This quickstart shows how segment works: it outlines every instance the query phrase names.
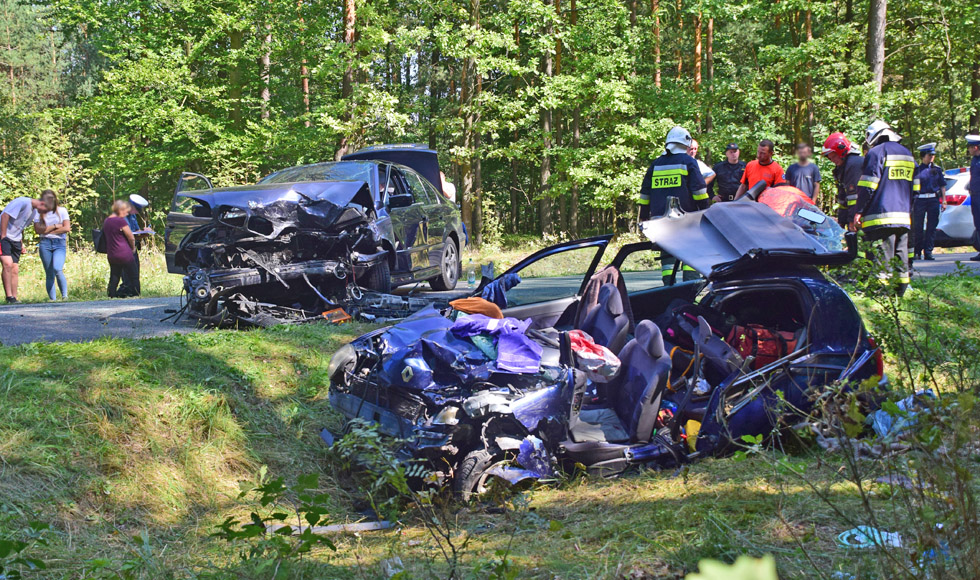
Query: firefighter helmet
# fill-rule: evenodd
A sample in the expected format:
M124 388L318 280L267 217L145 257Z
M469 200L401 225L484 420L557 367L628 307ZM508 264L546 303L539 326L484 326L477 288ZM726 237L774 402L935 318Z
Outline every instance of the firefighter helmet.
M851 151L852 144L842 132L835 132L828 136L823 145L822 152L823 155L827 155L832 152L837 153L839 156L844 157Z
M666 149L672 153L686 153L693 140L689 131L679 126L674 126L668 133L666 137Z
M866 142L869 146L873 146L878 137L885 131L891 131L890 125L886 122L879 119L871 123L866 130Z

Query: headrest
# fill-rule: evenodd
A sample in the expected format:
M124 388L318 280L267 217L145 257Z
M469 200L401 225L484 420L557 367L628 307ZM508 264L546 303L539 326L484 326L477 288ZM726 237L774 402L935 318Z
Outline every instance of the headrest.
M635 333L635 339L639 347L644 350L653 358L660 358L666 354L662 334L658 326L649 320L644 320L637 325Z
M623 314L624 310L621 297L618 288L615 284L608 283L602 285L599 292L598 303L612 316L619 316Z

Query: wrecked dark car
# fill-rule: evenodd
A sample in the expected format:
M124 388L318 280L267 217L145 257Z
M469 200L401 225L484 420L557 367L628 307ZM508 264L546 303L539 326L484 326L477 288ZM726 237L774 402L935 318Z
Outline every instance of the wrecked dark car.
M363 335L337 352L330 363L330 403L349 419L367 420L398 441L404 459L419 461L463 496L482 491L493 476L513 483L527 478L546 479L579 463L598 475L615 475L636 464L676 465L699 457L726 453L745 435L769 436L811 409L813 398L832 384L850 384L883 374L881 355L846 292L822 274L818 266L847 264L857 252L840 227L808 202L773 198L773 204L739 201L685 214L674 203L666 215L642 224L648 241L626 245L600 269L610 235L569 242L538 251L480 289L478 295L500 307L503 318L430 307L393 326ZM678 264L662 279L660 249L678 258ZM680 281L684 263L698 271L704 279ZM321 436L329 443L335 437L325 430Z
M426 281L436 290L454 289L461 271L461 252L467 242L458 209L444 196L436 152L417 145L391 145L366 148L339 161L295 167L273 173L254 185L215 189L199 174L183 174L166 221L166 254L169 272L183 274L190 315L213 324L227 319L289 321L310 318L338 308L353 309L368 289L374 302L398 286Z

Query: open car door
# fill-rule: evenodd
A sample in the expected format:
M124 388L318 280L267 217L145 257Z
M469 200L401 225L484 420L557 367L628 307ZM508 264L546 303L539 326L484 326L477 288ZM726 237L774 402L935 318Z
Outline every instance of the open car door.
M604 235L591 238L562 243L541 250L522 260L490 283L503 298L497 300L505 315L521 319L533 319L532 328L560 327L565 324L571 324L588 281L594 273L612 236ZM515 280L515 273L521 281L504 291L505 280Z
M186 268L175 263L174 257L181 240L194 229L211 221L210 213L204 216L203 207L194 199L178 195L190 191L204 191L213 189L212 184L208 178L199 174L186 172L181 174L176 186L171 206L166 218L165 239L165 255L168 272L175 274L186 274Z

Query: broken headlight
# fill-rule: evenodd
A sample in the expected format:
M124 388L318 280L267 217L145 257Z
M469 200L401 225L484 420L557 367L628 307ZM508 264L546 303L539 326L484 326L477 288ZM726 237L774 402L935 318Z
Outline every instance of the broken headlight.
M460 410L458 407L452 406L446 406L431 420L431 425L457 425L459 422L457 415Z

